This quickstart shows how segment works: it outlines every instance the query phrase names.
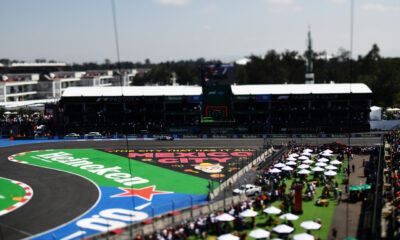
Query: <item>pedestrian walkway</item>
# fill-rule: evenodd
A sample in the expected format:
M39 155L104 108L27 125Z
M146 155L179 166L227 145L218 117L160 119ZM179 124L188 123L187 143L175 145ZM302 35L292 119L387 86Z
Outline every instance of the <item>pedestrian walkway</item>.
M359 222L360 213L361 213L362 202L357 200L356 204L346 200L350 197L349 192L346 192L346 185L342 183L341 188L343 193L341 202L336 208L333 220L331 226L331 230L328 239L332 240L337 239L344 239L347 237L356 238ZM350 173L349 186L355 185L366 184L366 179L364 176L363 159L368 160L370 155L354 155L354 159L349 162L350 169ZM352 166L354 163L354 173L352 170ZM336 229L336 237L333 235ZM343 168L348 166L343 166Z

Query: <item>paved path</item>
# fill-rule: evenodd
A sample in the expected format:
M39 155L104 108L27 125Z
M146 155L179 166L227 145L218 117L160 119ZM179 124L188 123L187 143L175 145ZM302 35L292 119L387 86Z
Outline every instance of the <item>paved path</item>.
M359 219L361 211L362 202L360 201L353 203L346 201L350 194L346 194L346 185L342 185L342 191L343 195L342 197L343 201L336 208L333 220L331 226L331 231L328 239L335 240L333 239L344 239L347 237L356 238L359 223ZM355 171L350 173L350 186L355 185L359 185L360 183L365 184L366 180L364 177L364 171L362 165L363 159L369 160L369 155L355 155L354 160L350 160L350 170L353 163L355 166ZM333 235L333 231L334 227L337 231L336 238Z

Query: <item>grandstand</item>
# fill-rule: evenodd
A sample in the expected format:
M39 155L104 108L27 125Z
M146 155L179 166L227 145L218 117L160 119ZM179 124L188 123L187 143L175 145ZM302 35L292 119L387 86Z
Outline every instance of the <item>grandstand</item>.
M209 88L206 93L201 86L156 86L134 87L112 87L70 88L66 89L59 103L58 124L64 127L65 132L78 131L97 131L109 133L126 133L130 134L145 133L175 133L188 134L211 133L321 133L344 132L360 132L369 131L369 115L372 91L364 84L330 84L298 84L264 85L233 85L224 90L213 90ZM209 101L210 93L216 97Z

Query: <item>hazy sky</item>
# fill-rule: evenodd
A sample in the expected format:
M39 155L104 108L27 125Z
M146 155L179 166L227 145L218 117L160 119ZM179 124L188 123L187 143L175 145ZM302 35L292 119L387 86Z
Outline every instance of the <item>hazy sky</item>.
M311 26L314 51L326 51L330 54L336 54L340 47L350 49L350 0L115 0L119 36L121 60L134 61L143 61L147 58L154 62L173 60L204 58L209 59L235 60L251 54L262 55L272 48L280 52L286 49L304 52L306 48L306 37L308 26ZM37 58L53 59L70 63L93 61L102 62L107 58L116 61L116 55L112 15L111 0L0 0L0 27L1 31L0 58L5 58L32 61ZM354 49L353 56L364 55L370 50L373 43L377 43L383 56L400 56L400 0L354 0Z

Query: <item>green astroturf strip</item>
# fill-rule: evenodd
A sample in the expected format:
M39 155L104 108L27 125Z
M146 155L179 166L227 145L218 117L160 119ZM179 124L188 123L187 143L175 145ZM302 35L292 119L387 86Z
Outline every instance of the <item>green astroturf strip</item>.
M130 174L134 177L139 177L143 179L149 180L149 182L136 184L131 187L137 188L140 188L152 185L156 185L156 190L169 191L180 193L197 194L201 194L205 195L209 192L207 187L209 183L207 179L200 178L149 164L132 160L116 155L92 149L75 149L73 150L60 150L44 151L29 153L25 155L19 155L15 156L15 159L25 161L33 165L42 166L74 173L84 176L92 180L100 186L121 187L130 187L114 180L104 177L110 173L116 173L111 171L101 175L91 172L87 169L82 169L82 166L72 166L62 163L41 157L41 155L62 152L72 154L73 158L88 158L84 160L109 168L119 167L119 172L122 173ZM218 187L218 183L214 182L214 187Z
M17 198L24 197L25 195L25 190L20 186L11 182L11 180L2 178L0 178L0 211L6 209L11 206L20 201L20 199L16 200L11 199L13 198Z

